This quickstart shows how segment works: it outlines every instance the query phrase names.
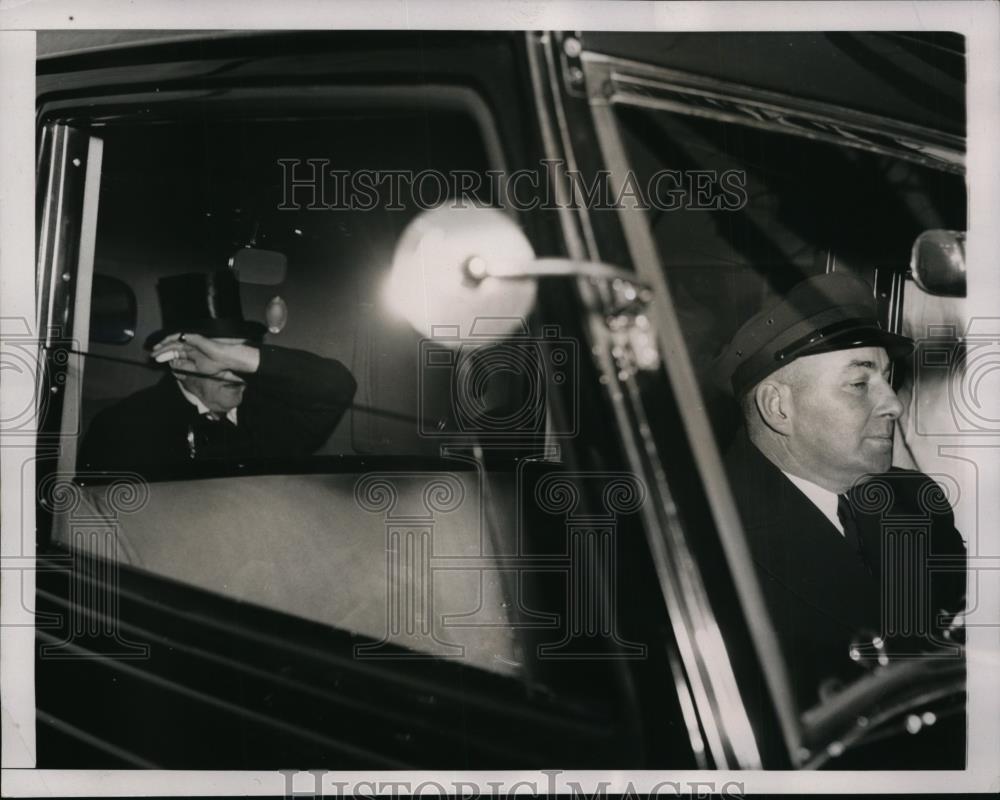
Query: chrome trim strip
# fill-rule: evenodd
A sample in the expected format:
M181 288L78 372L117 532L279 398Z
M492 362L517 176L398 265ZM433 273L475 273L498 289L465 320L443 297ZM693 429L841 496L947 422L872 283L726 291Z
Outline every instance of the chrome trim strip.
M581 58L585 72L599 64L603 66L601 82L587 87L606 101L731 122L755 128L780 132L905 159L938 169L965 174L965 141L963 137L869 113L737 84L703 76L594 53L584 53ZM871 140L871 136L894 139L896 146Z
M59 125L54 129L51 160L40 238L37 268L43 279L47 276L47 280L43 281L38 324L38 334L47 345L51 345L51 329L54 324L54 307L59 269L57 264L62 227L62 207L65 187L69 137L65 126Z
M668 660L674 680L678 700L692 746L693 752L698 769L708 769L710 766L706 757L704 741L698 723L698 717L692 702L690 690L685 677L684 671L673 652L668 651Z
M103 152L103 140L89 136L77 263L75 267L74 306L72 326L72 338L76 343L75 349L86 354L89 350L89 337L91 302L97 232L97 226ZM60 431L76 430L80 417L80 403L86 359L79 356L67 362L61 425ZM63 474L72 474L75 470L79 436L60 436L61 445L59 453L58 471Z
M557 158L560 153L564 156L567 169L571 172L577 172L578 168L568 131L568 126L563 106L559 99L559 72L554 59L551 34L544 34L540 43L545 55L549 88L558 127L561 149L555 145L555 137L551 130L552 122L544 103L544 98L539 100L539 109L543 125L549 128L546 140L546 158ZM589 217L583 209L575 208L578 220L586 241L586 251L571 252L571 257L578 259L595 258L599 251ZM569 198L565 196L564 182L556 181L556 188L561 216L570 209ZM537 64L532 63L533 75ZM533 50L529 47L529 53L534 55Z
M641 512L662 593L691 694L687 697L689 708L697 710L705 735L692 740L692 750L704 749L706 739L716 767L727 768L734 763L746 767L760 767L751 732L749 748L744 738L740 747L731 746L729 728L724 722L712 683L721 664L714 669L699 654L698 620L708 606L700 577L686 548L676 510L663 471L650 469L657 459L647 460L646 454L652 442L640 443L635 432L644 426L644 420L634 418L643 411L636 403L637 387L633 380L620 383L611 355L610 337L600 310L609 298L600 296L596 287L584 279L577 283L583 304L592 311L588 316L588 330L593 355L607 386L623 449L630 466L647 481L647 485L660 502L646 502ZM547 74L562 147L561 152L547 107L540 59L529 34L528 53L547 157L554 160L563 155L567 169L577 169L564 110L561 104L557 71L550 35L541 35L538 45L546 60ZM564 181L556 181L557 199L562 223L571 257L599 259L600 255L585 209L576 208L587 246L575 230ZM690 606L694 596L702 598L695 611Z
M36 232L35 301L35 318L36 330L40 329L41 311L47 304L43 296L45 292L44 276L40 267L42 255L45 251L46 230L49 193L51 189L52 176L51 171L53 156L52 152L53 126L45 125L41 129L38 139L36 164L35 191L36 214L35 218ZM41 193L40 186L44 177L45 193Z
M42 126L39 137L38 144L38 150L36 160L36 183L37 177L40 173L45 159L46 151L49 146L48 140L52 135L52 131L51 126Z
M752 561L713 432L701 410L703 403L653 237L641 209L619 208L630 254L640 279L653 289L654 296L648 312L658 335L663 361L680 409L698 469L737 590L792 762L798 764L801 731L785 664L757 580L751 567ZM722 711L728 715L727 726L742 767L759 760L754 736L731 669L721 669L715 658L706 664ZM615 197L620 193L630 165L610 100L597 91L590 93L589 102L598 139ZM701 643L729 665L725 643L704 596L699 599L706 606L703 619L710 621L700 634ZM602 87L609 78L607 61L584 59L588 87Z
M736 768L760 768L759 755L741 760L739 750L731 744L730 718L720 702L716 686L722 665L729 665L728 655L724 654L715 669L705 653L702 631L717 628L695 560L689 552L674 501L643 411L641 394L633 377L626 382L630 407L637 420L630 425L628 420L619 424L629 438L630 460L649 480L650 495L654 486L660 504L647 503L648 513L643 514L657 573L666 601L679 651L687 669L687 675L700 716L703 729L717 768L733 768L731 757L736 755ZM609 369L614 370L609 358Z
M549 34L539 34L536 51L535 34L529 31L526 35L529 66L546 158L555 160L564 155L568 168L575 168L575 159L571 149L561 153L546 102L545 83L538 51L543 49L548 61L549 88L554 90ZM615 371L599 315L592 312L587 316L593 354L602 375L607 378L608 393L628 462L634 465L640 462L637 445L629 434L631 424L624 406L622 393L615 379ZM584 243L576 226L564 183L556 180L557 205L563 234L571 257L581 259L586 257L589 249ZM655 557L659 542L654 534L656 520L648 519L648 510L652 504L648 503L643 506L643 521L654 556L661 585L663 587L662 560ZM679 647L687 640L686 631L677 629L677 600L667 591L664 598ZM578 281L577 286L584 304L589 309L595 308L598 302L593 286L587 281ZM696 697L688 696L688 706L703 708L707 712L707 699L702 691ZM685 660L692 685L700 685L696 667L691 664L691 655L689 651ZM718 737L712 737L711 741L720 760L716 766L728 765ZM704 750L704 741L700 735L691 744L693 751ZM711 715L705 722L707 728L715 729ZM583 229L588 232L592 243L594 234L588 224Z

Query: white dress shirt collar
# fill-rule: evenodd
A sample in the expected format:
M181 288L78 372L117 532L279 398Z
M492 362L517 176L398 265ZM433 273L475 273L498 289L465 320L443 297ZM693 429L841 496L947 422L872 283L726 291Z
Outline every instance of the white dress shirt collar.
M837 513L838 505L838 496L832 492L809 481L781 470L783 474L822 512L841 535L845 535Z
M200 415L214 415L214 413L194 394L185 388L182 383L178 380L177 385L185 399L197 408ZM238 425L237 416L237 406L226 412L226 418L234 425Z

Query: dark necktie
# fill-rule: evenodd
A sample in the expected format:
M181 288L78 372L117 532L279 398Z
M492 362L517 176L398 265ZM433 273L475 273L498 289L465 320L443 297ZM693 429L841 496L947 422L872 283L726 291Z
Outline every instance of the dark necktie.
M850 500L846 494L842 494L838 496L837 514L845 535L847 542L855 552L869 575L873 572L865 553L861 531Z
M190 458L205 459L233 458L238 457L237 427L226 415L217 415L207 412L199 415L198 421L188 429L188 443Z

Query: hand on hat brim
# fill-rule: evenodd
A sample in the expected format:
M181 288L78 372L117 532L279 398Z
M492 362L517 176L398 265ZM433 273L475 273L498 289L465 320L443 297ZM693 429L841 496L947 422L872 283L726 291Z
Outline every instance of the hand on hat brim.
M203 336L215 339L230 339L261 343L267 331L266 326L258 322L241 320L237 321L227 320L193 320L188 323L180 323L176 326L155 331L145 338L144 346L145 350L151 350L159 344L177 336L181 332L186 332L186 336L190 337L194 331Z
M215 339L206 337L196 333L181 333L170 334L154 346L151 355L159 363L170 363L171 367L193 372L210 377L216 377L220 372L255 373L259 367L260 351L255 347L249 345L240 339Z

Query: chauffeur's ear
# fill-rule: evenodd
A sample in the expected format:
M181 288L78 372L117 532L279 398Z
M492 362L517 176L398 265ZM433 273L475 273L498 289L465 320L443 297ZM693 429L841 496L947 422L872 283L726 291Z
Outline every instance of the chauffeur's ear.
M791 394L790 387L778 381L770 380L764 380L754 390L754 400L759 416L766 426L781 434L786 434L790 432L791 426Z

